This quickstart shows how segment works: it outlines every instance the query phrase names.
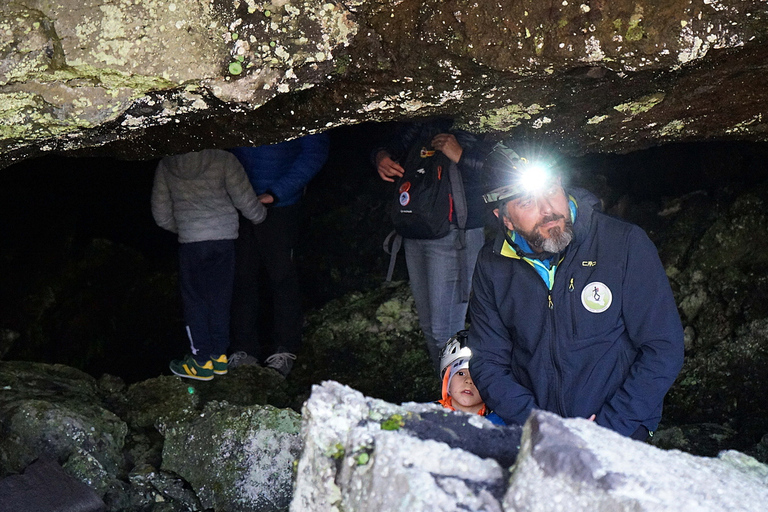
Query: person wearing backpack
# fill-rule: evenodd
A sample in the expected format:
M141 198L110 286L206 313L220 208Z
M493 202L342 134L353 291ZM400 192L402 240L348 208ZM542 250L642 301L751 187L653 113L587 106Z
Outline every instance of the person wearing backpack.
M411 289L413 294L421 328L426 338L427 348L436 371L440 371L439 353L446 341L457 332L464 329L472 274L477 256L484 243L485 212L482 197L482 152L472 150L479 145L476 137L469 132L453 129L451 119L440 119L402 125L394 137L373 151L373 161L381 180L396 183L393 218L396 233L402 238ZM431 177L435 181L450 185L447 192L430 189L437 197L435 207L424 207L424 215L416 216L417 197L429 187L419 180L427 180ZM393 257L388 278L391 278L394 261ZM398 247L391 250L396 254Z

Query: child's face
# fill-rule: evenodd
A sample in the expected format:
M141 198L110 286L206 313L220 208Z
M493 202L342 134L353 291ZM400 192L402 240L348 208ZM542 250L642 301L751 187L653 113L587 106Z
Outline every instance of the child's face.
M481 407L483 403L478 391L473 382L468 369L462 369L457 371L451 380L448 392L452 398L452 405L458 410L469 412L477 412Z

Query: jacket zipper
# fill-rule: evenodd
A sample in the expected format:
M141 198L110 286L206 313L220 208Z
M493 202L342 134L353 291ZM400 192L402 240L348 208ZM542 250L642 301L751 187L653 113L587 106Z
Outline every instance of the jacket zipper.
M575 339L576 335L575 307L573 303L573 297L569 301L571 308L571 319L572 335ZM575 290L574 284L574 277L571 277L569 283L568 291L571 293Z
M554 306L550 297L550 310L549 319L551 327L550 352L550 356L554 371L554 379L555 381L554 388L557 397L556 402L558 414L563 417L566 417L566 413L562 389L562 369L559 363L559 351L557 329ZM551 298L551 289L550 296Z
M538 279L548 289L547 300L547 307L549 311L548 319L550 324L550 332L552 333L549 340L549 347L550 361L554 369L555 383L554 388L557 392L558 399L556 401L557 411L559 415L564 417L566 416L564 402L561 390L562 384L561 374L562 370L559 361L559 353L557 345L557 340L556 325L554 307L554 302L552 298L552 291L554 287L557 269L563 263L562 258L558 263L554 273L546 284L534 267L535 263L528 261L532 271L536 274Z

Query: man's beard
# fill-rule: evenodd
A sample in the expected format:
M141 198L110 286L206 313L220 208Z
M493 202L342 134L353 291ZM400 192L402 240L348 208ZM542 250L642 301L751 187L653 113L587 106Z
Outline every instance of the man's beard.
M526 232L516 229L517 233L521 235L528 243L534 251L556 254L564 250L570 243L573 239L573 222L569 219L565 219L565 225L563 230L559 225L548 229L548 237L544 238L539 228L544 224L564 218L563 215L553 214L544 218L538 223L534 227L530 232Z

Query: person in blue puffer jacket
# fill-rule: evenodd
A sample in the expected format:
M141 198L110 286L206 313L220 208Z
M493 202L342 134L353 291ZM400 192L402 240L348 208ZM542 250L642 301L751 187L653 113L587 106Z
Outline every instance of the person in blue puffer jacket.
M597 198L587 191L576 188L564 190L560 178L544 172L500 143L486 159L484 170L487 180L485 199L499 220L499 236L481 250L474 276L468 344L474 354L469 365L474 382L485 402L508 424L523 424L533 408L553 412L565 417L584 417L626 436L643 441L655 430L661 417L663 399L682 367L684 347L682 326L667 277L655 247L641 228L602 213Z
M233 354L229 357L229 367L236 367L242 364L255 364L262 357L265 364L286 377L290 371L301 343L303 319L300 285L293 258L294 248L298 241L301 217L301 199L307 184L320 170L327 160L330 142L327 133L306 136L276 144L253 147L239 147L230 150L242 164L259 199L268 208L269 214L266 221L258 225L240 223L240 235L236 243L236 271L232 306L231 329ZM259 273L262 268L268 276L272 303L272 333L259 328L260 309L259 304Z

